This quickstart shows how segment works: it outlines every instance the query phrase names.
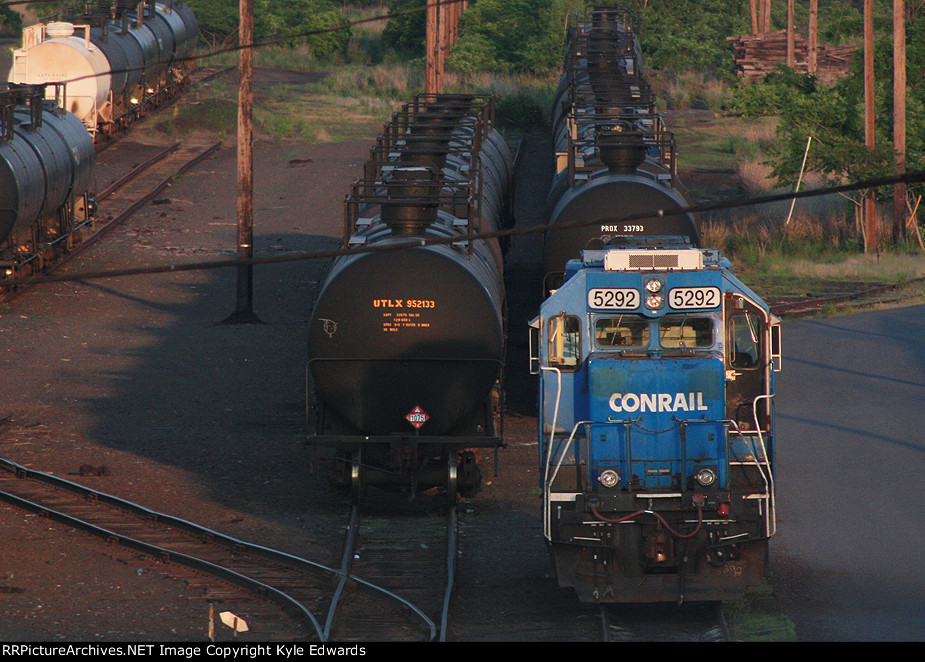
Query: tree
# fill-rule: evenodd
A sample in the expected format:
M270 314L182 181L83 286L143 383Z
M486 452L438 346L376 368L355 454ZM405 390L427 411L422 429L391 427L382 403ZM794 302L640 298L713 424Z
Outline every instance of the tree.
M784 68L760 82L742 87L737 91L734 102L736 108L748 115L778 114L778 146L771 155L772 174L781 185L792 185L797 176L809 136L815 139L807 160L807 169L819 173L828 182L841 183L894 175L893 132L893 56L891 26L887 25L874 45L875 115L876 146L872 149L865 146L863 115L863 58L855 58L852 75L830 86L822 86L817 79ZM906 168L908 172L925 170L925 80L920 76L909 76L906 89ZM906 26L906 59L908 72L925 71L925 13L919 3L910 5ZM925 193L922 184L909 188L914 197ZM879 194L889 196L893 189L885 187ZM881 15L876 24L884 25Z
M330 0L289 0L282 2L275 0L254 0L254 35L257 42L279 39L290 36L307 35L298 38L307 43L316 57L326 58L340 51L349 39L350 31L336 4ZM198 18L201 32L219 42L223 42L236 33L238 26L238 0L185 0Z
M450 54L447 63L449 68L466 73L482 70L525 72L545 72L561 66L564 57L565 37L565 22L568 12L585 9L586 0L473 0L461 17L459 38ZM424 45L424 20L423 11L391 17L382 36L385 45L407 55L422 57ZM393 0L390 4L390 13L397 14L424 7L422 0Z
M0 6L0 34L19 35L22 29L22 19L21 15L8 6Z

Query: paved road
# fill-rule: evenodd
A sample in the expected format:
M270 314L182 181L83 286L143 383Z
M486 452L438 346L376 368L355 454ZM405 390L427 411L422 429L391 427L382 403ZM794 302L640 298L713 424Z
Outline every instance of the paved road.
M774 585L802 640L920 640L925 638L925 330L925 305L827 320L787 323L784 327L784 366L779 378L777 395L779 536L772 542Z

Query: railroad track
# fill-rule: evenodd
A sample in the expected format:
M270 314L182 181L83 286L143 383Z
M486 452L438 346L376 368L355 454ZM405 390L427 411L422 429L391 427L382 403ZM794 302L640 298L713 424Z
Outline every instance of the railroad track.
M42 255L36 256L26 264L42 265L37 267L29 266L33 273L51 273L79 255L129 218L137 211L161 195L174 179L181 176L217 151L222 142L207 144L186 144L178 142L165 148L124 175L96 196L98 210L89 220L75 227L71 233L60 239L60 245L50 245L43 248ZM29 288L28 284L10 288L0 287L0 302L11 300Z
M203 599L214 605L225 606L248 622L262 640L285 641L321 639L321 625L312 610L324 611L332 569L301 558L228 536L185 520L160 513L59 477L29 469L0 457L0 500L96 536L109 545L117 545L142 553L201 593Z
M342 580L337 588L325 628L326 632L336 641L445 641L447 635L449 600L454 584L457 553L457 524L455 503L438 512L419 510L404 512L393 504L377 513L369 510L362 514L358 505L353 508L341 566ZM428 502L425 497L417 502Z
M722 602L684 604L680 606L663 604L619 605L600 605L602 637L605 642L626 642L630 641L719 642L731 640L722 609Z
M162 570L184 581L211 604L240 616L261 641L405 641L444 639L456 556L455 537L455 508L443 523L432 514L412 516L371 515L360 519L358 510L353 509L344 548L344 560L338 569L226 535L188 521L160 513L68 480L27 468L0 457L0 500L99 537L106 545L118 545L140 553L161 564Z
M771 305L771 312L780 316L796 317L815 314L829 307L849 306L854 307L874 306L880 304L899 303L916 294L905 295L901 292L905 287L925 282L925 278L909 279L902 284L896 283L869 288L862 291L817 298L807 298L796 301L778 303ZM884 298L889 293L896 293L896 297Z

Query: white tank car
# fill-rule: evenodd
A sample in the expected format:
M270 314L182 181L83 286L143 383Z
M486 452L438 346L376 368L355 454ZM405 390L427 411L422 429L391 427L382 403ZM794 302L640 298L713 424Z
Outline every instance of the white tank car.
M23 33L23 47L14 51L13 65L9 77L10 82L32 84L55 83L67 80L62 106L82 121L91 133L95 133L98 122L111 120L111 105L109 101L112 77L109 73L111 68L105 54L90 40L90 26L59 22L26 27Z
M178 0L151 1L123 0L114 19L106 12L76 16L70 21L41 23L24 28L22 47L13 52L13 64L8 77L9 82L30 84L67 83L59 88L59 104L82 121L92 135L110 133L124 119L143 112L146 102L158 102L169 89L177 84L191 67L190 58L198 35L198 22L189 7Z

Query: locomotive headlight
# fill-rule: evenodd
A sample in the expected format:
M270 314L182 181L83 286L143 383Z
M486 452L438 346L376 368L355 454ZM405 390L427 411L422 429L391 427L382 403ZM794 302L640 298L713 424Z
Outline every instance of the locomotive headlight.
M599 481L604 487L609 488L615 487L620 481L620 477L616 471L608 469L602 472L599 476Z
M646 306L653 310L658 308L662 306L663 301L663 297L659 294L654 293L650 294L646 297Z
M716 474L710 469L703 468L697 471L695 475L695 480L701 485L705 487L713 485L716 480Z
M662 287L662 282L654 278L649 280L645 284L645 288L648 292L652 293L656 293L660 291Z

